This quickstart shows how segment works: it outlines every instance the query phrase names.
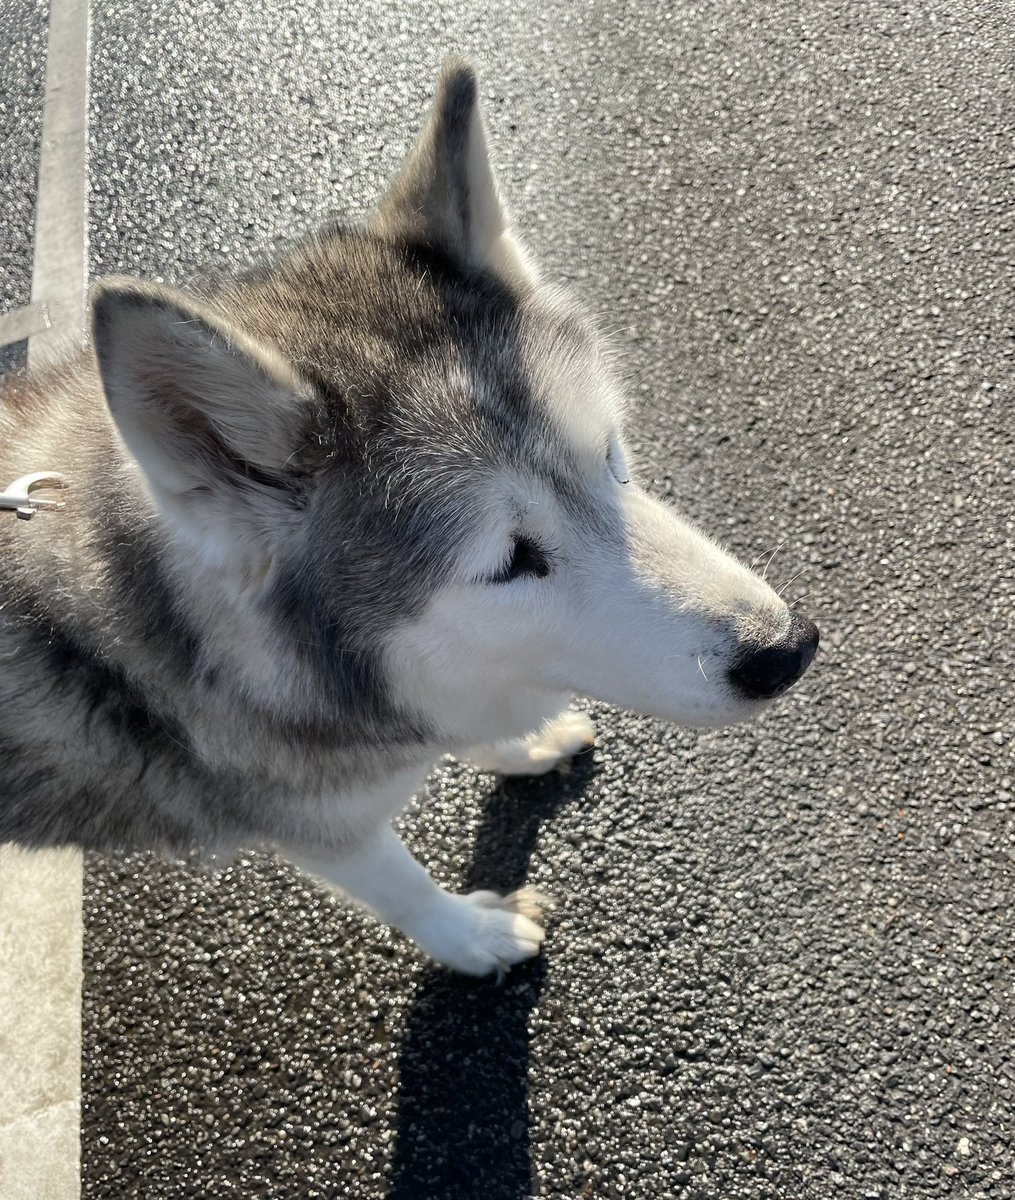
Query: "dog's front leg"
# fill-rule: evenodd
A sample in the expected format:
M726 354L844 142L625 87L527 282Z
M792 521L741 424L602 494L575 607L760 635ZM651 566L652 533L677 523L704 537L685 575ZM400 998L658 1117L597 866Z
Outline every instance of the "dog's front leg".
M539 775L547 773L594 744L595 730L592 721L587 714L570 709L565 709L527 737L504 740L468 749L462 756L480 770L505 775Z
M460 896L440 888L389 827L347 857L334 860L293 856L292 862L370 908L381 920L401 931L433 958L465 974L480 976L503 970L538 953L545 935L537 920L548 901L533 889L523 889L505 896L483 890Z

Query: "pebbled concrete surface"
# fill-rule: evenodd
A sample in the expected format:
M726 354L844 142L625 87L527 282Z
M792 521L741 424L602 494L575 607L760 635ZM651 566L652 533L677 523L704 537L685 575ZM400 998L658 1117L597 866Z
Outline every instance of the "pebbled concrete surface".
M49 3L32 0L6 0L0 7L0 215L0 312L11 311L30 302L31 282L34 214L45 83L46 35ZM25 345L17 343L0 348L0 373L24 368L26 361Z
M652 483L748 557L776 550L768 570L823 627L823 653L802 688L758 726L700 736L599 709L600 746L565 777L497 788L465 768L445 764L405 820L411 842L441 878L457 886L512 886L524 878L558 897L545 956L498 987L453 979L269 858L250 858L216 874L182 864L91 858L87 876L83 1149L85 1197L263 1196L494 1200L527 1196L684 1198L1006 1197L1012 1182L1013 671L1012 308L1012 31L999 4L774 5L624 3L546 12L538 5L358 6L95 6L92 160L92 264L176 279L254 256L334 213L359 214L404 149L444 50L465 49L482 62L491 138L507 194L549 273L572 281L618 327L630 349L634 439Z

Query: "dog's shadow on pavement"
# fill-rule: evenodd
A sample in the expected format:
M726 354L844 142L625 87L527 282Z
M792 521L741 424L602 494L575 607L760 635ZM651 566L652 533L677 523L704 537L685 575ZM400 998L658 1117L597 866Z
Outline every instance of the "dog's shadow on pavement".
M424 978L407 1023L400 1059L398 1129L387 1200L517 1200L534 1195L529 1136L528 1074L528 1017L541 992L546 963L541 959L513 968L502 983L464 978L435 967ZM541 823L562 807L579 799L596 770L591 753L573 759L569 773L536 780L507 780L488 797L465 890L488 889L507 892L524 885Z

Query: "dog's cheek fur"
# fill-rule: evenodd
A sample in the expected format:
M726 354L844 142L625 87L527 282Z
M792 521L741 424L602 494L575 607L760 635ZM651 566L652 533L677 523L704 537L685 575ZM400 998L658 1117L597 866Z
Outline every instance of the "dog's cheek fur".
M491 619L498 615L475 601L475 587L454 588L434 599L422 616L391 631L384 654L385 671L392 687L412 709L428 713L444 749L458 750L469 745L525 736L564 708L570 696L569 689L543 676L538 670L539 656L532 656L533 631L524 611L491 629Z

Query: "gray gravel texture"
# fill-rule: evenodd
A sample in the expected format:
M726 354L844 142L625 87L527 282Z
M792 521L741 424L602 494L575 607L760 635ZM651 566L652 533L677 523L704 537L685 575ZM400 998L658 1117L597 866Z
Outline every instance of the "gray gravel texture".
M184 281L200 269L245 262L332 215L359 215L403 152L445 50L466 50L482 64L490 135L506 192L549 274L574 282L626 339L634 400L630 430L649 480L748 558L774 550L769 572L823 628L823 650L806 682L756 726L700 736L599 708L600 745L567 775L499 786L459 765L443 765L404 821L412 846L452 887L538 885L558 898L544 957L497 985L455 979L271 859L255 856L222 870L90 857L87 874L83 1154L86 1198L230 1196L496 1200L534 1196L725 1200L1012 1196L1013 1162L1013 649L1013 39L1010 6L982 3L616 3L555 9L529 3L252 5L96 5L92 126L92 265Z
M16 309L30 302L34 218L45 82L46 36L49 3L40 0L0 0L0 313ZM0 374L24 367L26 355L23 343L0 347Z

